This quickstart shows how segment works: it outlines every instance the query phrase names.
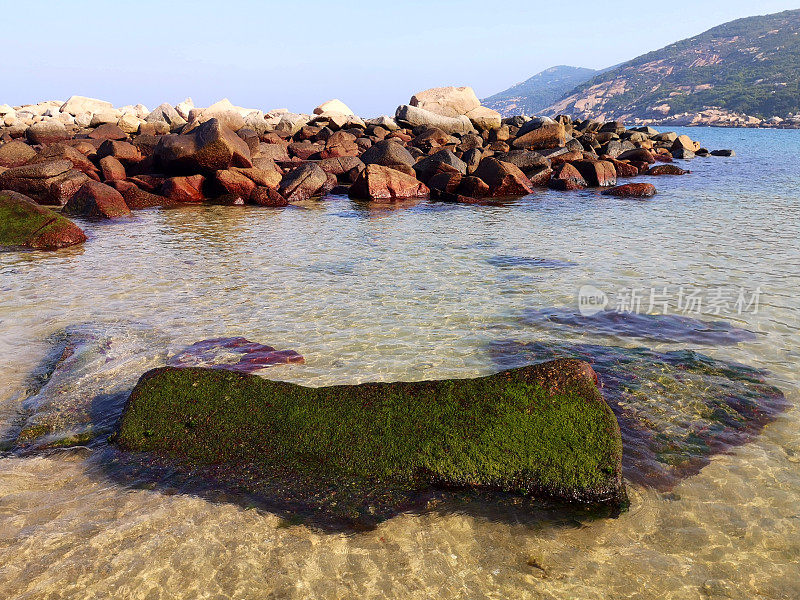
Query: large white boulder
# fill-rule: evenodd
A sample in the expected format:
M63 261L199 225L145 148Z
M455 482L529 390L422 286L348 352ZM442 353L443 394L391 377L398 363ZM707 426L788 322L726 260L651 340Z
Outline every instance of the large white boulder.
M113 104L109 102L81 96L72 96L60 107L60 111L76 116L87 112L96 113L109 111L113 109Z
M467 114L471 111L481 106L480 101L471 87L456 87L451 86L430 89L414 94L410 101L410 105L447 117L456 117Z
M313 110L313 113L317 115L328 114L337 114L350 116L354 116L354 112L346 105L341 101L337 99L333 99L325 102Z
M488 130L498 128L500 128L502 123L502 117L500 113L487 107L481 106L473 109L469 112L466 115L479 130Z

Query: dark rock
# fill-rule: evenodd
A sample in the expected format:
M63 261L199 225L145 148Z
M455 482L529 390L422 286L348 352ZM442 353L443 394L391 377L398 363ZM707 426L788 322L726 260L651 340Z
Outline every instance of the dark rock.
M127 134L120 128L116 125L107 123L99 126L89 133L89 139L106 140L115 140L119 141L127 139Z
M279 189L282 196L290 202L304 201L319 193L320 189L327 183L327 175L317 164L311 163L306 163L288 172L283 177Z
M376 143L363 153L360 158L365 165L374 164L385 166L404 165L411 167L415 164L415 159L404 146L391 138Z
M250 203L260 206L269 207L281 207L288 206L289 202L283 197L277 189L271 187L257 186L250 195Z
M123 180L127 177L124 165L113 156L106 156L99 161L101 171L103 176L103 180L107 182L114 181Z
M97 151L97 158L101 159L107 156L113 156L123 164L128 165L136 164L141 161L143 157L139 147L128 142L112 140L105 140L99 147ZM177 137L179 136L165 136L163 139Z
M61 122L54 120L46 120L34 124L27 128L25 134L28 141L33 144L39 144L44 145L63 141L69 138L66 128Z
M491 197L522 196L532 193L533 187L530 181L520 169L511 163L504 162L491 158L484 158L473 175L484 181L489 187Z
M560 148L565 146L566 142L566 132L564 126L559 123L548 123L517 137L512 143L512 147L530 150L535 150L549 148Z
M587 183L578 169L570 163L563 163L554 169L554 174L549 182L550 188L561 191L571 191L583 189L587 187Z
M188 134L163 136L155 150L156 161L169 172L182 173L212 173L232 167L252 167L250 150L247 144L231 130L224 126L217 119L213 118L201 124Z
M718 150L713 150L710 154L717 157L732 157L736 155L734 150L728 149L722 149Z
M537 152L525 150L512 150L512 151L496 155L495 156L496 159L513 164L518 167L521 171L527 175L540 172L544 168L549 168L551 165L549 160Z
M466 163L460 159L449 149L445 149L437 152L415 164L413 167L419 180L425 183L433 176L441 171L441 165L446 165L453 168L459 173L466 174Z
M580 172L584 179L590 187L610 187L616 185L616 172L613 163L608 161L581 160L571 163Z
M680 175L687 174L689 171L684 170L676 165L670 164L662 164L649 168L646 172L647 175L659 176L660 175Z
M411 175L407 175L393 168L375 164L368 164L358 177L349 190L350 198L358 199L384 201L393 201L399 199L427 197L430 192L428 187Z
M256 187L256 183L251 179L242 173L231 170L221 170L216 172L216 181L225 193L244 200L248 200Z
M79 215L97 219L111 219L123 217L129 217L131 213L121 194L115 189L105 184L94 181L87 181L67 203L63 209L63 214Z
M623 152L618 156L616 158L621 161L633 161L644 162L651 164L656 161L653 155L649 150L642 148L638 148Z
M631 183L613 187L602 192L604 193L602 194L619 197L646 198L653 197L656 193L656 188L652 184L646 183Z
M183 203L193 203L202 202L205 198L204 187L206 179L203 175L199 175L172 177L165 180L162 185L160 194L173 201Z
M63 206L89 178L85 174L72 168L72 163L67 160L54 160L10 168L0 174L0 188L15 191L30 197L40 204Z

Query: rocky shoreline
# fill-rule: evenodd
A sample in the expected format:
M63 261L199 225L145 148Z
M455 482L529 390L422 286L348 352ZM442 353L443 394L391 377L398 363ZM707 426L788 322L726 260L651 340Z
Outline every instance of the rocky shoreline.
M116 108L106 101L74 96L64 103L50 102L21 107L0 106L0 191L1 246L46 249L82 243L86 236L73 224L53 211L46 241L37 235L44 205L68 215L94 219L128 218L134 210L207 202L231 205L286 206L333 194L345 194L356 200L387 202L410 198L483 205L503 198L528 195L538 187L566 191L597 187L619 197L649 198L657 192L651 184L618 185L621 179L642 175L679 175L687 172L671 161L711 155L732 156L731 150L709 152L687 136L660 132L648 127L626 128L622 122L573 121L569 116L501 118L498 112L482 106L470 87L423 90L395 110L395 116L361 119L339 100L326 101L310 114L295 114L283 109L266 112L238 107L225 100L206 108L196 108L189 99L175 106L163 104L152 111L141 105Z

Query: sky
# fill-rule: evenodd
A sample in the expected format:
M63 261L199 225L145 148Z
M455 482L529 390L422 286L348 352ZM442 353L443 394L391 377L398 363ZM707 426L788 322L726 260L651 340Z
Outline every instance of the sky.
M328 99L339 98L364 117L390 114L419 90L446 85L470 85L481 98L498 92L546 68L562 64L595 68L612 66L736 18L800 8L800 2L738 0L652 3L586 0L563 3L507 0L495 1L342 0L230 1L139 0L135 1L64 1L3 2L0 52L0 103L15 105L53 99L63 100L74 94L104 99L119 105L142 103L151 109L163 102L175 104L190 96L197 106L206 106L226 96L236 105L267 110L281 107L305 113Z

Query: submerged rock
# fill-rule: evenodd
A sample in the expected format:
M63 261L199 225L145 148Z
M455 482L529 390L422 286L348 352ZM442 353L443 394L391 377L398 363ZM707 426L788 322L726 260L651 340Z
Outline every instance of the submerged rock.
M645 348L628 348L595 344L500 341L490 344L490 353L500 369L566 356L588 361L597 373L606 399L619 420L623 443L623 472L626 479L661 490L669 490L683 478L696 474L710 462L711 457L752 440L762 429L789 406L784 394L767 380L768 372L739 364L718 360L692 350L659 352Z
M171 457L203 465L227 465L232 470L246 469L257 477L298 476L310 480L337 481L344 490L369 490L372 485L390 485L402 490L424 489L433 486L480 488L587 503L619 505L625 502L624 486L620 476L621 438L616 420L600 394L593 370L583 361L559 360L474 379L366 384L311 388L222 370L166 367L146 372L135 387L123 411L116 440L122 449Z
M646 183L631 183L613 187L604 191L603 194L612 196L621 197L646 198L654 196L656 193L656 188L652 184Z
M70 220L49 209L38 205L28 197L12 191L0 191L0 246L20 246L43 250L51 250L83 243L86 239L84 232Z
M205 340L193 344L167 361L167 365L175 367L205 367L215 369L222 369L245 373L251 373L277 364L304 363L303 356L292 350L277 350L273 347L250 341L243 337L233 337L229 338L217 338Z

